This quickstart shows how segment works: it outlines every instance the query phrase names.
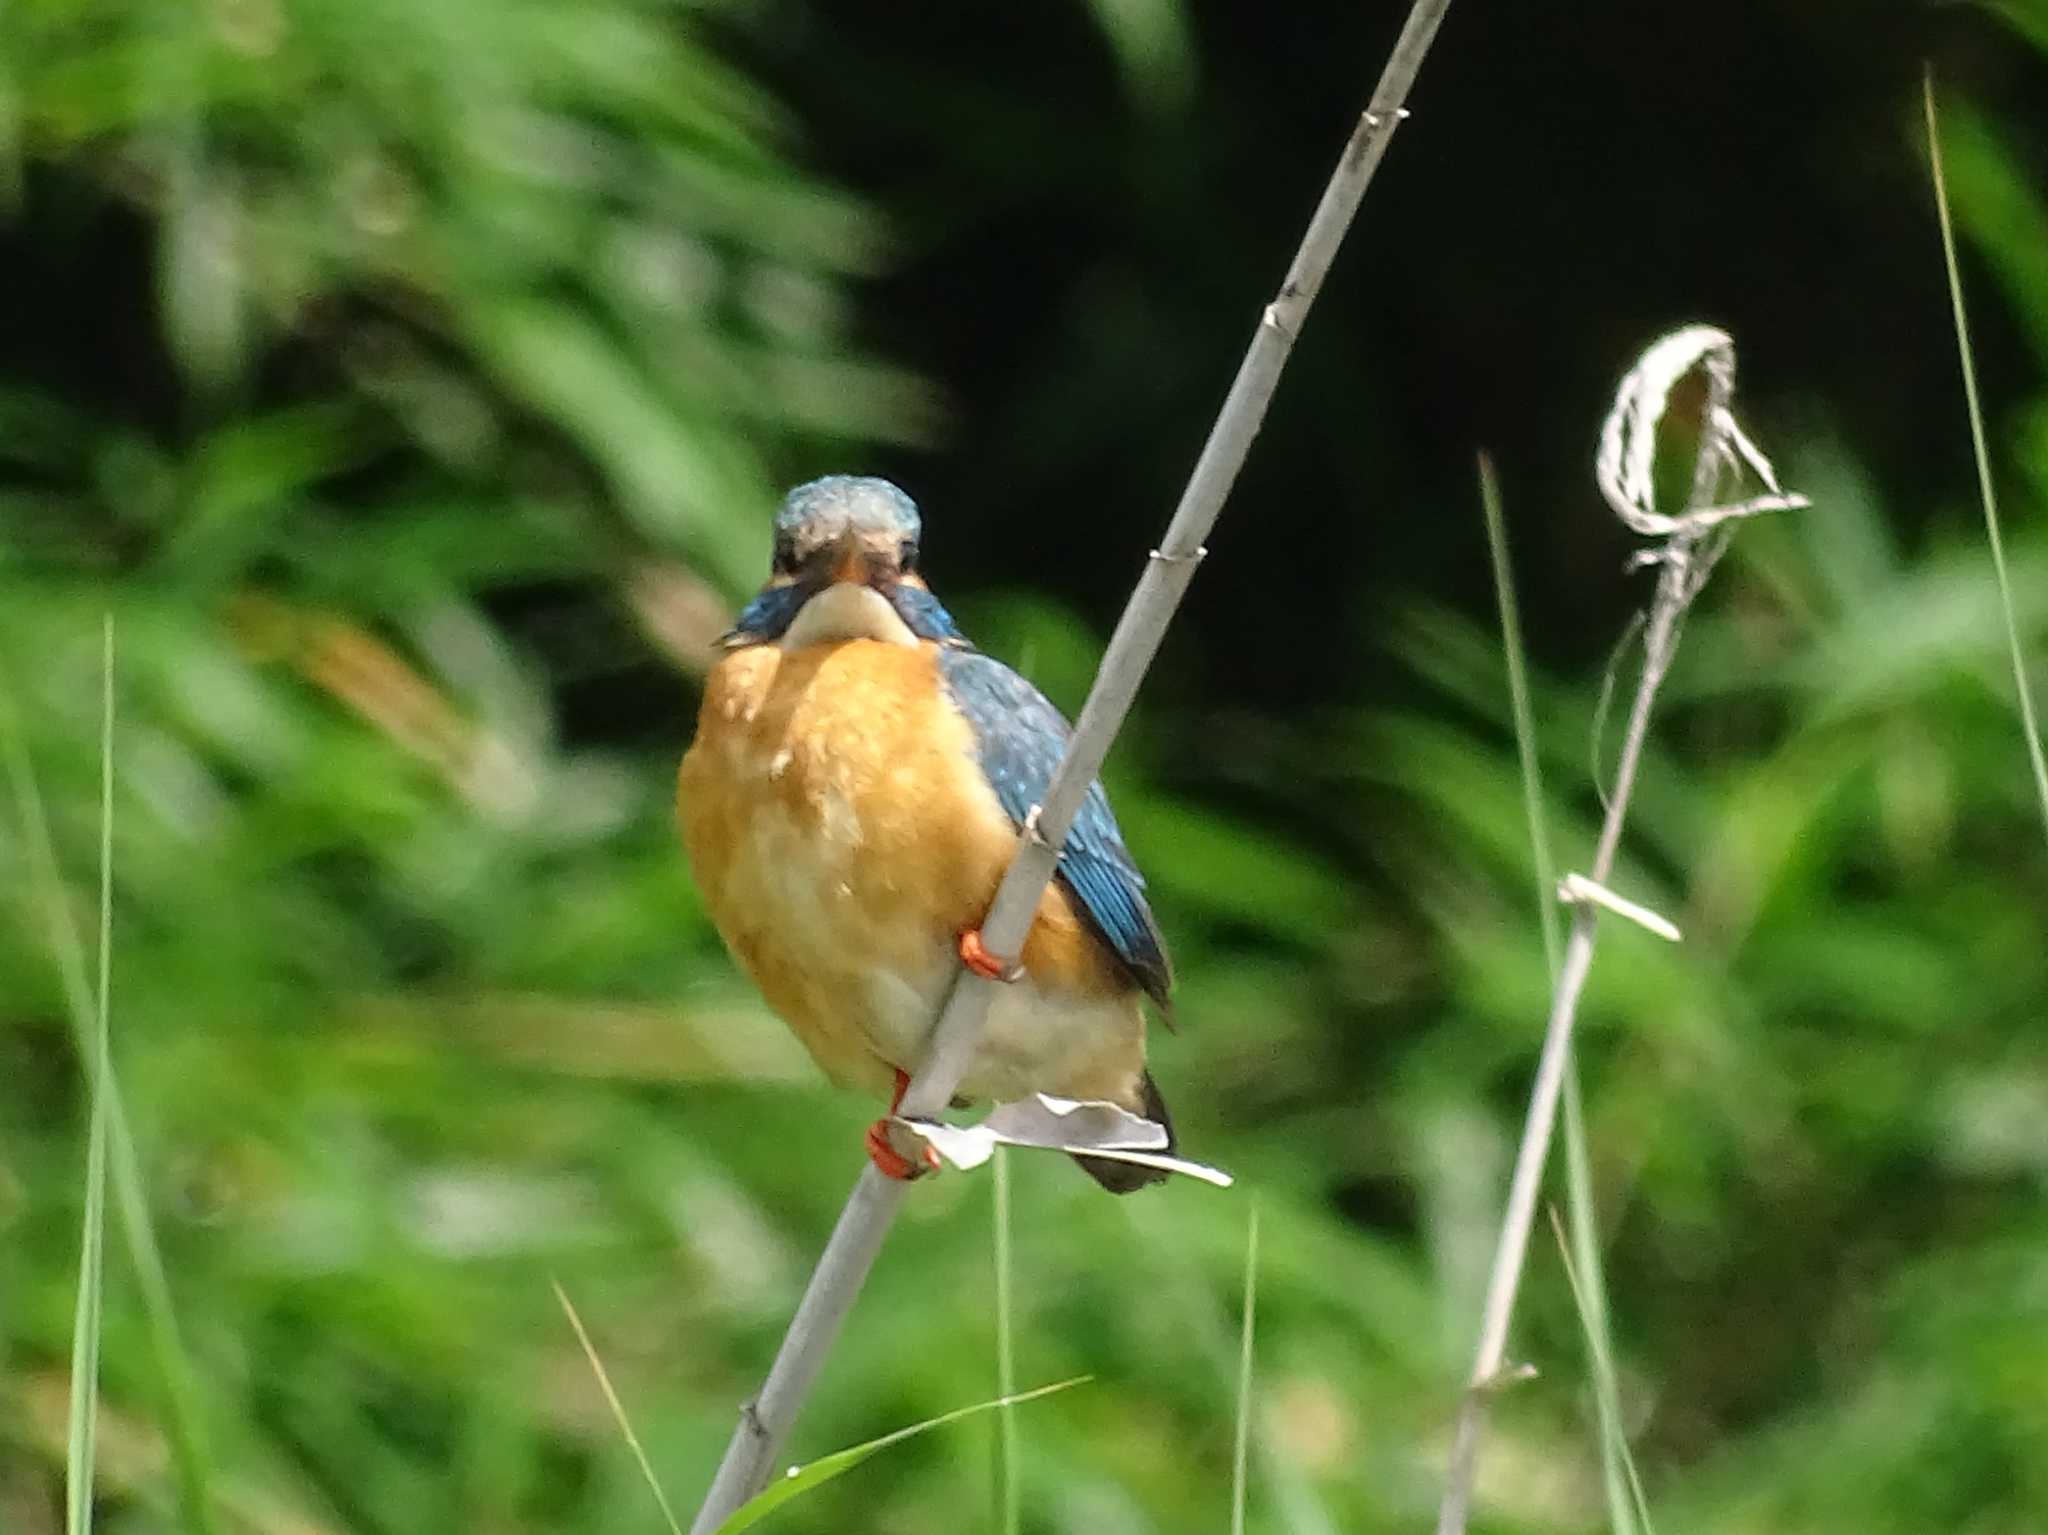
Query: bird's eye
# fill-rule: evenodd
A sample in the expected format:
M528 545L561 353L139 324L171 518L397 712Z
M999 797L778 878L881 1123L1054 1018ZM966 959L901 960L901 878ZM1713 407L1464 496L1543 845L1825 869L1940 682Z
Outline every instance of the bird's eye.
M906 540L900 545L898 561L899 569L907 572L914 568L918 553L918 543L914 540Z
M777 574L790 574L795 571L797 563L794 540L786 536L778 536L775 542L772 558L772 571Z

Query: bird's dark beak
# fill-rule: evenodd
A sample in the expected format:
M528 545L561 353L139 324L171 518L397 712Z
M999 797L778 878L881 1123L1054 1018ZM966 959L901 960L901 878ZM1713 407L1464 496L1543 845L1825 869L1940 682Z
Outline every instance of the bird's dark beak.
M816 587L842 583L875 585L893 573L892 564L852 529L846 529L833 539L820 545L805 558L802 569L802 579Z

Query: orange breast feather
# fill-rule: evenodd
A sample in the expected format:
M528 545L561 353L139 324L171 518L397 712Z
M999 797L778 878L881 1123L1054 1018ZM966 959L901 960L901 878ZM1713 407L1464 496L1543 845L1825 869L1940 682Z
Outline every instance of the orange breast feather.
M968 725L943 697L934 648L861 639L785 652L771 645L745 648L723 659L709 679L694 743L682 764L677 798L684 841L709 910L729 949L831 1077L886 1094L894 1068L914 1069L928 1025L956 965L957 933L979 924L1016 846L1016 831L980 773ZM1060 885L1048 890L1023 955L1028 987L1043 995L1109 1002L1130 995L1129 1016L1139 1018L1135 994ZM1029 1085L1059 1092L1069 1085L1048 1079ZM1036 1074L1022 1061L1012 1075Z

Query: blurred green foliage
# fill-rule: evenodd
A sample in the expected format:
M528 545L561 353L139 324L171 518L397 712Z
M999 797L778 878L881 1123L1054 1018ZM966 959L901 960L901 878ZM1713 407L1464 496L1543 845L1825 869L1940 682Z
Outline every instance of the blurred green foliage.
M62 885L42 880L18 795L0 828L0 1531L56 1529L88 1102L51 927L89 934L95 878L99 619L117 621L115 1060L179 1342L170 1350L119 1221L110 1240L100 1514L118 1532L189 1528L169 1445L182 1435L218 1529L281 1532L652 1530L658 1517L549 1288L572 1295L676 1504L690 1506L772 1348L844 1191L871 1106L829 1090L718 952L673 843L668 789L708 640L763 561L766 511L785 479L940 431L936 392L862 340L851 285L893 260L887 214L819 183L789 114L726 62L715 13L654 3L37 0L0 14L7 243L23 283L0 375L0 725L26 753L50 819ZM1679 921L1685 945L1610 932L1588 998L1583 1063L1625 1407L1661 1530L2025 1531L2048 1517L2047 872L1974 505L1892 506L1847 444L1814 427L1779 462L1815 509L1747 529L1687 636L1615 883ZM1192 1153L1231 1167L1264 1203L1252 1528L1352 1532L1426 1525L1547 993L1499 652L1490 629L1416 589L1381 635L1404 680L1400 702L1238 715L1147 715L1111 783L1177 949L1184 1028L1155 1049ZM1116 1202L1050 1159L1018 1158L1015 1214L1020 1381L1096 1380L1021 1411L1026 1529L1171 1532L1221 1526L1228 1499L1244 1198L1187 1186ZM994 1360L987 1182L962 1175L918 1191L800 1428L804 1458L991 1394ZM1594 1529L1600 1493L1577 1325L1554 1251L1538 1247L1514 1350L1543 1373L1499 1402L1480 1487L1490 1529ZM1957 211L2041 370L2048 365L2048 204L2027 146L1960 101L1949 115ZM787 1529L961 1530L989 1520L986 1423L926 1435L777 1515ZM1155 123L1192 110L1199 37L1176 5L1095 0L1102 52ZM2034 655L2048 626L2048 390L2000 415L2016 582ZM958 603L972 633L1075 705L1098 639L1050 598L980 590ZM1571 864L1590 846L1594 668L1538 679L1558 849ZM1927 432L1962 443L1960 391L1926 380ZM1516 503L1510 523L1527 542L1562 514Z

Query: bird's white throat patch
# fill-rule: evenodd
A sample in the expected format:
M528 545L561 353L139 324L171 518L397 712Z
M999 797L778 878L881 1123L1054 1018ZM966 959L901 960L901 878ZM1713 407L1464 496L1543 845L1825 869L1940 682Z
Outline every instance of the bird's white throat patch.
M882 594L871 587L843 581L820 591L806 602L780 640L781 649L791 650L858 639L867 639L913 647L917 646L917 638Z

